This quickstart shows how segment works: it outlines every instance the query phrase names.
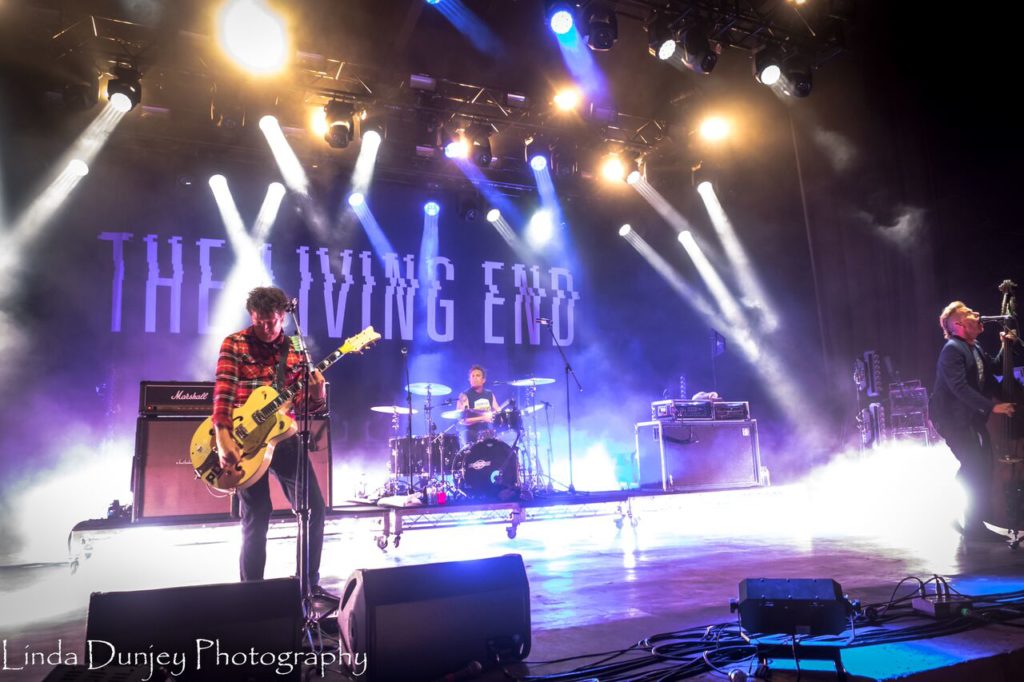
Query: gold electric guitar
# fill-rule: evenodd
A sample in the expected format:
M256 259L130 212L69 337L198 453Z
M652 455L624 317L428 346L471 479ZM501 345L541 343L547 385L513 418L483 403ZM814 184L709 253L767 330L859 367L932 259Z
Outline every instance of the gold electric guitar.
M193 436L190 447L190 459L198 478L214 489L222 491L232 491L252 485L265 474L271 463L274 445L298 432L297 424L281 409L302 389L302 380L279 393L271 386L262 386L254 390L243 405L233 409L232 434L242 453L239 463L231 469L225 469L221 466L216 444L216 431L211 418L204 420ZM365 351L380 339L381 335L370 326L358 334L346 340L344 344L317 365L315 369L323 372L345 355Z

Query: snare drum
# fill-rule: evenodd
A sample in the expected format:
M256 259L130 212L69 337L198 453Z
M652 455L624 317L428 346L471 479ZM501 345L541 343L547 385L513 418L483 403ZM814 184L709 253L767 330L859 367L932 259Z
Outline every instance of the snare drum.
M501 493L514 487L517 483L517 475L518 463L515 451L504 442L494 439L485 439L463 449L456 458L454 469L460 487L465 494L472 498L498 498Z

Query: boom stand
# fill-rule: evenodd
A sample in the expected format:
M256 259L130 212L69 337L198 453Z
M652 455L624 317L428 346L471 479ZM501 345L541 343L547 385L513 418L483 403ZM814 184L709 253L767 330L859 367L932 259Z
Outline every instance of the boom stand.
M309 496L309 473L311 468L308 455L311 431L311 419L308 388L313 364L294 308L290 310L295 328L295 340L296 348L305 358L302 380L302 384L306 389L306 399L302 401L299 416L300 425L295 487L296 508L294 512L297 522L297 574L299 578L304 620L304 632L313 650L318 650L318 642L322 646L319 635L319 625L313 610L313 587L309 573L309 529L310 519ZM318 636L314 643L314 632Z
M579 392L583 391L581 384L553 330L549 325L541 325L549 328L550 335L564 363L566 394L567 431L568 447L569 473L569 485L568 490L571 494L575 494L573 470L572 439L572 425L570 405L570 397L569 378L571 374Z

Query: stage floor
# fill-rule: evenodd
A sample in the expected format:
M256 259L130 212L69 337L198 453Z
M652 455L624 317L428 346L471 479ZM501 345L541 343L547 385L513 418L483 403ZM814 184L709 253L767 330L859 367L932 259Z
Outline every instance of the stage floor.
M842 471L792 486L629 498L628 502L582 500L589 503L557 505L561 512L534 517L528 508L512 539L500 508L489 517L453 514L442 527L423 528L407 525L399 546L377 547L384 526L380 510L332 514L323 556L323 586L337 593L354 569L461 560L518 552L525 559L531 592L533 644L531 662L623 649L646 637L691 627L736 622L728 607L743 578L834 578L850 598L866 603L887 601L903 577L950 576L954 587L969 595L1024 591L1024 555L998 543L964 543L947 522L951 502L946 490L932 485L924 497L909 494L912 481L895 479L867 490ZM92 534L73 571L70 563L0 567L1 627L12 661L26 651L52 651L59 640L64 651L82 652L89 593L236 581L238 527L223 523L204 526L146 526ZM961 634L905 643L849 649L842 656L853 679L1018 680L1024 664L1024 629L991 623ZM267 578L293 574L294 523L285 518L272 526ZM802 679L836 679L829 665L804 662ZM0 672L0 679L42 679L49 668L36 666L26 670ZM582 663L528 666L533 676L567 669ZM792 662L774 662L775 680L795 677ZM906 619L892 627L923 623L924 619ZM752 673L754 667L745 662L729 665ZM497 670L480 679L506 679ZM720 674L707 673L696 679L724 679ZM898 594L912 591L906 583Z

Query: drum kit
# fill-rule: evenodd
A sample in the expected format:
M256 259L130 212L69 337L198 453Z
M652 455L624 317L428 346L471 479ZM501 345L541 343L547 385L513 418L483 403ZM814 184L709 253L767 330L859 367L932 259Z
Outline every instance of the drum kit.
M488 412L490 419L486 429L478 430L470 442L463 442L457 433L457 427L465 427L466 416L486 414L469 410L449 409L440 413L441 418L452 423L440 430L430 416L436 408L433 399L451 394L452 388L443 384L428 382L411 383L404 388L410 394L425 398L423 406L427 435L400 435L401 416L412 420L421 410L394 404L370 407L373 412L391 415L391 436L388 440L388 481L383 490L385 495L422 493L425 502L442 504L457 500L509 500L526 492L531 493L552 490L550 480L545 474L551 467L550 420L547 420L548 444L545 466L541 466L538 421L539 412L546 418L550 403L537 400L537 387L554 383L551 378L526 378L493 383L516 387L521 403L511 398L496 412ZM454 401L445 400L445 406Z

